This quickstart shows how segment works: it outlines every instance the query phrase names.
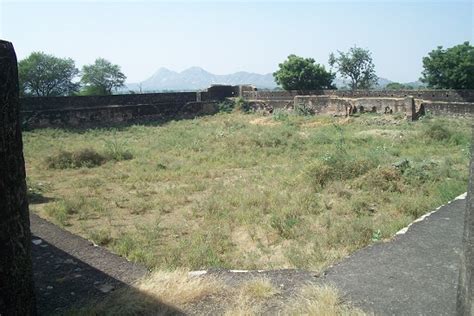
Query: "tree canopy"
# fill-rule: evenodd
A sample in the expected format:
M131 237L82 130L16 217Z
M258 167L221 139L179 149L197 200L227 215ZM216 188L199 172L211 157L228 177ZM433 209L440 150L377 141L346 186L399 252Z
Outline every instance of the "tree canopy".
M346 53L339 51L337 57L332 53L330 54L329 61L330 67L335 67L342 77L350 80L349 86L352 90L361 89L369 89L377 84L377 77L375 72L375 68L370 51L365 49L354 46Z
M423 69L421 81L427 84L428 88L443 89L474 89L474 47L467 42L450 48L445 49L441 46L430 52L427 56L423 58Z
M79 90L79 84L72 81L79 74L79 70L76 68L73 60L69 58L60 58L41 52L32 52L29 56L18 63L19 81L21 95L48 96L59 96L70 95Z
M323 65L317 64L313 58L304 58L291 54L284 62L279 64L279 68L273 75L277 84L281 85L284 90L307 90L330 89L334 89L333 81L336 75L328 71L327 72Z
M385 87L386 90L412 90L415 88L411 85L407 84L403 84L396 82L389 82Z
M113 64L105 59L101 58L97 58L93 64L83 66L81 82L85 85L83 94L89 94L110 95L114 89L124 86L126 76L120 71L120 66Z

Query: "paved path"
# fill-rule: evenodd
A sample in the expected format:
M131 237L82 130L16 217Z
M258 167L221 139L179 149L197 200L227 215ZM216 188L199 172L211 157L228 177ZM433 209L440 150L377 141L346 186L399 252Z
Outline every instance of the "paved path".
M321 281L335 284L356 305L362 307L365 311L379 315L455 315L457 286L464 220L464 214L466 202L465 198L456 200L442 207L422 221L413 224L405 234L397 235L392 242L374 244L359 251L327 271Z
M120 287L128 286L135 280L145 275L147 271L144 267L131 263L123 258L113 254L101 247L96 247L86 240L70 233L40 218L34 214L30 214L32 237L32 259L38 310L41 315L62 314L72 307L82 307L87 304L104 297L109 293Z

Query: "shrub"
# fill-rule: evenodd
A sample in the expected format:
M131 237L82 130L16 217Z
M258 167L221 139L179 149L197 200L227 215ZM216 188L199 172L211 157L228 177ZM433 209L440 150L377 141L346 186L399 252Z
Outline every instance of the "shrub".
M46 158L46 163L48 168L53 169L57 169L78 168L85 167L90 168L98 166L106 162L106 158L95 150L86 148L87 149L83 149L71 152L67 151L61 151L53 155Z
M225 100L217 104L218 111L220 112L229 113L233 111L235 104L232 102L228 100Z
M303 116L309 116L314 114L314 112L309 106L304 103L299 103L294 106L294 110L295 114Z
M114 137L113 139L105 142L105 147L106 157L110 160L120 161L125 160L129 160L133 158L133 155L127 147L125 142L122 142L118 140L118 139Z
M402 179L402 175L401 171L391 166L384 166L374 169L370 170L367 174L360 178L360 181L357 181L357 183L360 188L364 188L372 190L378 190L386 192L402 192L404 189L404 185Z
M444 141L449 141L452 136L452 131L439 122L435 122L431 124L430 124L426 130L426 135L432 140L441 142Z
M243 99L242 97L239 97L235 99L234 103L234 107L237 111L244 112L249 112L251 109L250 104Z
M277 109L273 112L272 116L273 120L277 121L288 122L289 120L288 112L284 110L280 109Z
M320 160L318 160L309 167L309 176L314 188L318 189L323 187L328 183L335 180L340 180L351 179L364 174L368 171L373 168L376 161L374 160L356 158L349 155L344 152L337 151L333 154L327 154Z

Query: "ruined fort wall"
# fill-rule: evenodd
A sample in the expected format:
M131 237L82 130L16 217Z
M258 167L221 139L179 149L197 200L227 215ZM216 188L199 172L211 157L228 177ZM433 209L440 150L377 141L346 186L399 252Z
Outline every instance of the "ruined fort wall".
M165 104L172 105L181 105L190 102L196 101L196 92L179 92L177 93L161 93L139 94L110 95L106 96L80 96L58 97L30 97L22 98L21 101L22 111L33 111L59 109L57 110L76 108L94 108L108 106L141 105L161 105Z
M172 119L193 118L197 116L213 114L217 113L217 103L209 101L203 102L198 102L194 101L179 105L167 103L150 105L113 105L89 107L77 108L49 109L38 111L22 111L22 115L23 127L28 128L59 127L72 127L81 128L112 125L121 123L130 122L164 121Z
M386 97L382 98L355 98L328 96L297 96L294 100L295 105L304 106L312 110L315 114L326 114L341 115L346 114L346 109L354 106L357 112L391 113L395 113L400 112L410 116L412 115L412 105L411 98L390 98Z
M256 91L244 92L244 98L252 102L258 101L263 104L262 106L268 108L279 108L280 104L289 103L293 103L294 106L299 105L309 106L316 114L337 114L341 115L346 113L346 107L354 106L359 110L381 113L392 112L404 112L407 116L414 117L418 117L420 109L435 115L443 115L474 116L474 90L419 90L382 91L362 90L351 91L333 90L317 90L315 91ZM407 101L408 98L414 101Z
M420 99L432 101L459 102L474 102L474 90L357 90L353 91L343 90L314 90L310 91L244 91L242 96L248 100L289 100L301 95L313 95L360 98L364 97L403 98L408 96L412 96L416 99Z
M24 128L53 127L85 127L107 125L129 122L160 121L181 118L190 118L201 115L217 113L217 103L228 97L238 96L240 87L224 85L215 85L204 91L196 92L159 93L98 96L41 97L29 97L21 99L21 114Z

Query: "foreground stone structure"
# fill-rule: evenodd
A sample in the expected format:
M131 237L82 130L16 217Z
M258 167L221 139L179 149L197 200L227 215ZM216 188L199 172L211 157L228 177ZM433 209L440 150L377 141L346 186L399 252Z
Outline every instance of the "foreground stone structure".
M25 168L23 154L22 137L20 127L20 110L18 76L16 55L12 44L8 42L0 40L0 254L0 315L32 315L36 314L32 274L31 251L31 239L25 177Z
M458 315L466 315L464 316L474 315L474 277L473 273L474 267L474 157L474 141L471 145L470 181L466 200L465 223L463 238L463 253L461 256L461 265L460 270L458 290L457 311ZM473 141L474 139L474 129L473 131Z

